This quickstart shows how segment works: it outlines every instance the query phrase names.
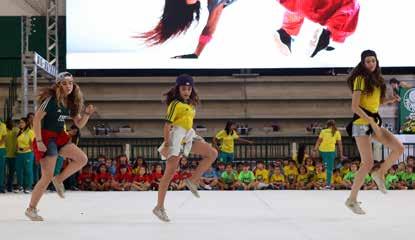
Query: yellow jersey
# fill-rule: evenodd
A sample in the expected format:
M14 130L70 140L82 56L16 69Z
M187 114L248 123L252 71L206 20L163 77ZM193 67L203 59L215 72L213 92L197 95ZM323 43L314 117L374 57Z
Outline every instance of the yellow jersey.
M261 169L263 170L256 169L255 172L255 176L258 181L261 181L265 183L269 183L269 171L266 169Z
M286 166L282 169L284 170L284 175L287 176L294 175L292 176L297 176L299 174L298 171L297 167L295 167L291 168L290 166Z
M319 138L322 139L321 143L319 147L319 151L324 152L335 152L335 146L337 142L341 140L341 135L339 131L336 131L334 135L333 135L331 127L326 129L323 129L320 133Z
M315 167L311 165L310 166L306 166L307 172L310 173L315 171Z
M33 141L35 137L34 131L28 128L28 129L21 133L17 138L17 153L27 153L32 151L31 146L32 148Z
M333 174L331 181L333 184L341 184L343 181L342 177L340 175L338 176L334 176Z
M171 123L175 126L179 126L187 130L190 130L193 126L193 122L195 115L195 110L194 106L178 100L173 100L169 105L167 111L166 120Z
M6 148L6 141L7 133L7 129L6 125L2 122L0 122L0 139L4 138L3 141L0 142L0 148Z
M308 182L308 178L309 178L308 174L299 174L297 177L297 182L301 182L306 183Z
M234 153L234 141L239 138L239 135L235 132L237 131L231 131L233 132L229 135L227 134L225 130L221 130L216 134L215 138L221 141L220 149L222 152L229 153Z
M314 177L314 181L317 182L325 182L326 180L326 173L324 172L319 172L321 173L316 173Z
M273 174L270 181L272 183L283 183L285 182L285 178L284 175L281 174L277 175Z
M373 113L374 113L378 112L381 101L381 91L380 87L375 87L373 93L368 95L363 93L365 89L365 80L362 76L358 76L354 81L353 86L353 91L361 91L360 102L360 106L364 108ZM354 124L359 125L365 125L370 124L365 120L360 118L355 121L354 120Z

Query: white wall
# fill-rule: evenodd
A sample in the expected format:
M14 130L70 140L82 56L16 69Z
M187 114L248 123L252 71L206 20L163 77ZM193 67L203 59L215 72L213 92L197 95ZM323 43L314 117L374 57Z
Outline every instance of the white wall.
M25 0L0 0L0 16L32 16L45 15L45 13L42 14L38 12L25 2ZM66 0L58 0L59 10L58 14L62 16L65 15L65 6ZM45 9L47 4L47 0L27 0L33 3L35 5L43 6L44 8L42 9Z

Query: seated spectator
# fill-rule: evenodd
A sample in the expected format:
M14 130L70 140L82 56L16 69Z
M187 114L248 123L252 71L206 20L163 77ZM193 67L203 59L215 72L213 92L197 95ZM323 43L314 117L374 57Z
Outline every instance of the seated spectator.
M363 188L365 190L377 190L377 186L370 174L369 174L365 176Z
M388 170L388 174L386 175L385 184L387 189L390 190L402 190L407 189L406 186L403 186L399 184L399 179L396 173L397 166L395 165Z
M269 186L269 172L265 167L264 163L261 161L259 161L254 172L255 173L256 183L255 185L256 189L260 189L259 190L268 188Z
M127 156L124 154L118 157L116 168L116 173L119 173L120 171L120 167L121 165L125 165L127 167L127 171L130 175L132 172L132 167Z
M324 171L323 164L320 162L316 164L315 173L314 177L312 178L311 185L310 187L315 190L320 190L325 189L326 185L326 172Z
M397 167L396 173L397 177L398 175L399 181L402 181L403 175L404 175L406 170L406 166L404 162L400 162Z
M249 164L248 163L244 163L242 171L239 174L238 179L240 183L240 188L246 190L251 190L255 189L255 176L253 172L249 170L250 168Z
M220 180L220 184L221 190L234 190L238 188L239 186L238 180L238 176L236 171L234 171L232 164L227 164L226 167L225 171L221 174Z
M236 171L239 177L239 174L243 171L244 165L243 163L238 163L236 167Z
M151 184L152 180L150 175L147 172L146 168L143 166L142 165L139 169L138 174L133 175L133 180L131 186L131 190L138 191L146 191L150 189Z
M87 191L91 191L92 189L92 183L93 183L95 178L95 174L92 171L92 166L89 164L87 164L81 171L81 172L78 177L77 181L78 187L80 190Z
M338 190L345 189L346 189L346 187L344 183L343 179L340 172L340 169L336 168L338 169L334 169L332 178L331 183L332 181L332 189Z
M115 176L116 172L116 167L117 166L113 165L113 160L109 158L107 160L106 158L105 164L107 168L109 174L111 174L111 176Z
M415 167L415 157L413 156L408 156L407 159L406 163L408 164L406 165L409 165L413 167Z
M285 172L285 168L286 170L289 166L289 164L290 160L288 159L283 159L282 162L283 171Z
M413 172L414 167L413 166L408 164L406 167L406 169L405 173L402 177L402 180L405 182L408 189L415 189L415 174Z
M108 172L105 163L104 163L99 166L99 172L96 174L94 182L91 185L92 190L95 191L109 191L111 186L112 178L110 174Z
M105 164L106 162L107 157L104 155L99 155L96 160L92 160L92 171L95 172L99 172L99 167L102 165L100 164Z
M280 167L279 166L275 166L274 169L274 171L271 177L270 182L271 188L275 190L281 190L285 189L286 184L285 183L285 177L282 172Z
M349 172L350 172L351 162L347 160L345 160L344 162L343 160L342 167L340 169L340 174L343 179L345 175Z
M315 167L314 162L312 158L307 158L305 162L306 162L305 166L307 170L307 172L309 175L310 179L312 179L314 177L315 173Z
M147 165L142 157L138 156L134 162L132 169L132 174L134 175L138 175L139 171L142 166L146 168L147 166Z
M224 163L223 162L219 162L217 168L217 173L220 179L220 176L222 176L222 173L225 172L225 167L226 167Z
M159 190L158 189L160 182L161 179L163 175L162 166L161 164L156 164L154 168L154 170L152 174L151 175L151 181L152 179L151 185L151 189L155 190Z
M201 186L202 187L207 190L211 190L216 188L218 184L218 176L216 172L213 168L214 167L210 167L206 172L204 172L201 178L200 184Z
M296 184L296 189L299 190L306 190L310 188L308 188L309 180L309 175L308 175L306 167L304 165L300 165L299 170L299 174L297 175Z
M286 189L292 190L296 189L296 179L298 175L298 169L294 160L290 160L288 166L284 167L284 174L286 177Z
M350 166L350 170L343 178L343 179L346 189L351 189L353 182L358 170L358 164L356 162L352 162Z
M115 175L114 179L111 184L111 186L112 190L119 191L129 191L131 186L132 178L131 174L129 172L128 174L127 166L125 165L120 165L119 170L120 168L120 172Z

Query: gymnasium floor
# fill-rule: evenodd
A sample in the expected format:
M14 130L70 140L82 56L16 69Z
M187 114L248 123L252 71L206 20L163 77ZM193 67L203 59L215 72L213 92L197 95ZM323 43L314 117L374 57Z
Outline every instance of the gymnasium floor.
M14 194L0 195L0 235L3 240L24 239L60 240L73 239L113 239L117 240L126 239L170 239L220 240L225 239L270 239L311 240L376 239L401 240L412 239L415 235L415 191L391 191L386 196L377 191L361 192L360 199L368 215L358 216L351 213L344 205L348 192L342 191L285 191L209 192L203 191L200 199L195 199L190 192L168 192L167 209L172 223L162 223L152 215L151 211L156 200L156 192L67 192L66 199L59 199L55 193L47 193L39 206L40 214L47 220L43 222L29 222L24 215L24 210L29 200L30 195Z

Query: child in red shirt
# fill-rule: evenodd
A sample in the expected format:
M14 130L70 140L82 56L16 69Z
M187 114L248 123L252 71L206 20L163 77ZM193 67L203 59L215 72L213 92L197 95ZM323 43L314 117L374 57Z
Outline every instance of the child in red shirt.
M162 178L163 174L162 168L161 164L157 164L154 171L151 175L151 180L152 178L151 184L151 188L154 190L158 190L161 178Z
M131 190L140 191L145 191L149 190L152 181L151 176L147 174L146 168L144 166L140 166L138 170L138 174L134 175L133 180L131 186Z
M82 169L82 170L77 180L79 189L84 191L88 191L92 190L92 184L95 178L95 174L92 171L92 166L89 164Z
M98 171L99 171L96 176L94 181L91 185L93 191L109 191L111 186L112 178L110 174L108 172L105 163L99 166Z
M131 174L129 173L127 169L127 165L120 165L119 170L120 172L115 175L114 179L111 184L111 188L114 190L119 191L129 191L131 186L132 178Z

